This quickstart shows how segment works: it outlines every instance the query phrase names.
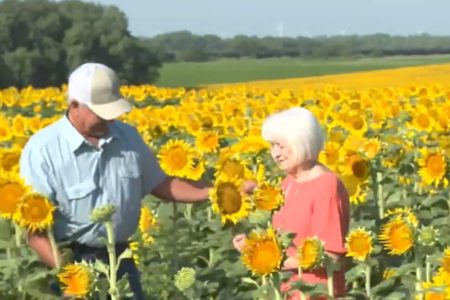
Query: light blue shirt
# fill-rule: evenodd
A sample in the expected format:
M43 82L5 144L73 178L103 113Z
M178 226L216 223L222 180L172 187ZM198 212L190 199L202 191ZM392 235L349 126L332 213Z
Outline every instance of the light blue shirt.
M107 235L103 225L94 223L90 219L91 210L106 204L114 204L117 209L113 217L114 227L117 242L125 242L136 231L140 214L141 200L166 178L156 158L140 136L135 128L119 121L112 122L109 128L109 134L100 140L98 149L91 145L73 126L66 116L32 136L24 148L20 160L20 172L25 181L37 191L49 197L57 207L54 228L56 240L60 242L67 241L83 243L92 246L103 246L99 238Z

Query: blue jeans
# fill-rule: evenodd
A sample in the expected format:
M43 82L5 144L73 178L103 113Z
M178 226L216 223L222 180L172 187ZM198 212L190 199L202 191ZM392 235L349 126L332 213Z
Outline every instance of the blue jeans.
M122 300L145 300L144 293L140 281L140 274L135 264L133 259L122 259L117 275L118 279L127 274L131 290L135 295L131 298L125 298ZM109 257L106 248L98 249L78 244L76 244L71 246L72 252L73 250L74 260L78 262L82 260L89 262L93 262L95 260L102 260L105 264L109 264ZM116 251L117 257L126 249L128 245L124 244L120 244L116 246ZM57 287L52 287L53 290Z

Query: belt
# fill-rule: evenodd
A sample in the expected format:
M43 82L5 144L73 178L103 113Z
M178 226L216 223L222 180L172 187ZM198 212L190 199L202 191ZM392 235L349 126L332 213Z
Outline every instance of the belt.
M89 246L85 244L75 242L70 244L69 245L68 247L72 250L75 255L75 256L82 255L90 254L95 256L99 258L104 257L108 257L108 252L107 247L103 246L104 247L97 247ZM115 246L116 255L120 255L123 251L129 247L129 243L116 243Z

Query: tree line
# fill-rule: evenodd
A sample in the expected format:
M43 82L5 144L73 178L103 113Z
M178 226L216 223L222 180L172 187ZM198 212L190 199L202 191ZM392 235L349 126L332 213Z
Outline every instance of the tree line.
M387 34L331 36L306 37L302 36L296 37L263 37L239 35L231 38L221 38L215 35L197 35L187 31L180 31L158 35L152 38L144 39L145 43L154 49L157 49L161 60L166 61L205 61L220 58L239 58L243 57L260 58L285 57L322 58L326 59L340 57L375 57L399 55L419 55L442 54L450 53L450 36L433 36L425 34L406 36L392 36Z

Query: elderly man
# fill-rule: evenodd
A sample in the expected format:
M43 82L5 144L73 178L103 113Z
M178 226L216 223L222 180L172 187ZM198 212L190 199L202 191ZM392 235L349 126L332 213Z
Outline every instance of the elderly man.
M90 221L90 214L93 209L108 204L114 204L117 208L114 218L117 251L122 252L127 246L127 240L136 231L142 198L150 193L161 199L182 202L195 202L207 200L210 186L204 183L185 180L166 176L161 169L157 160L134 127L114 120L131 109L131 104L120 96L119 81L114 71L105 65L94 63L86 63L77 68L69 77L68 88L69 106L65 115L58 121L32 136L23 150L20 162L20 171L26 182L37 191L49 197L57 207L54 228L56 241L70 244L76 259L107 259L107 251L99 238L105 236L105 231L102 225ZM30 233L28 237L29 245L48 266L55 267L55 259L52 254L50 242L45 235ZM132 261L128 260L119 270L119 277L125 273L129 275L130 285L136 299L144 299L138 272ZM247 192L252 190L254 186L249 181L244 188Z

